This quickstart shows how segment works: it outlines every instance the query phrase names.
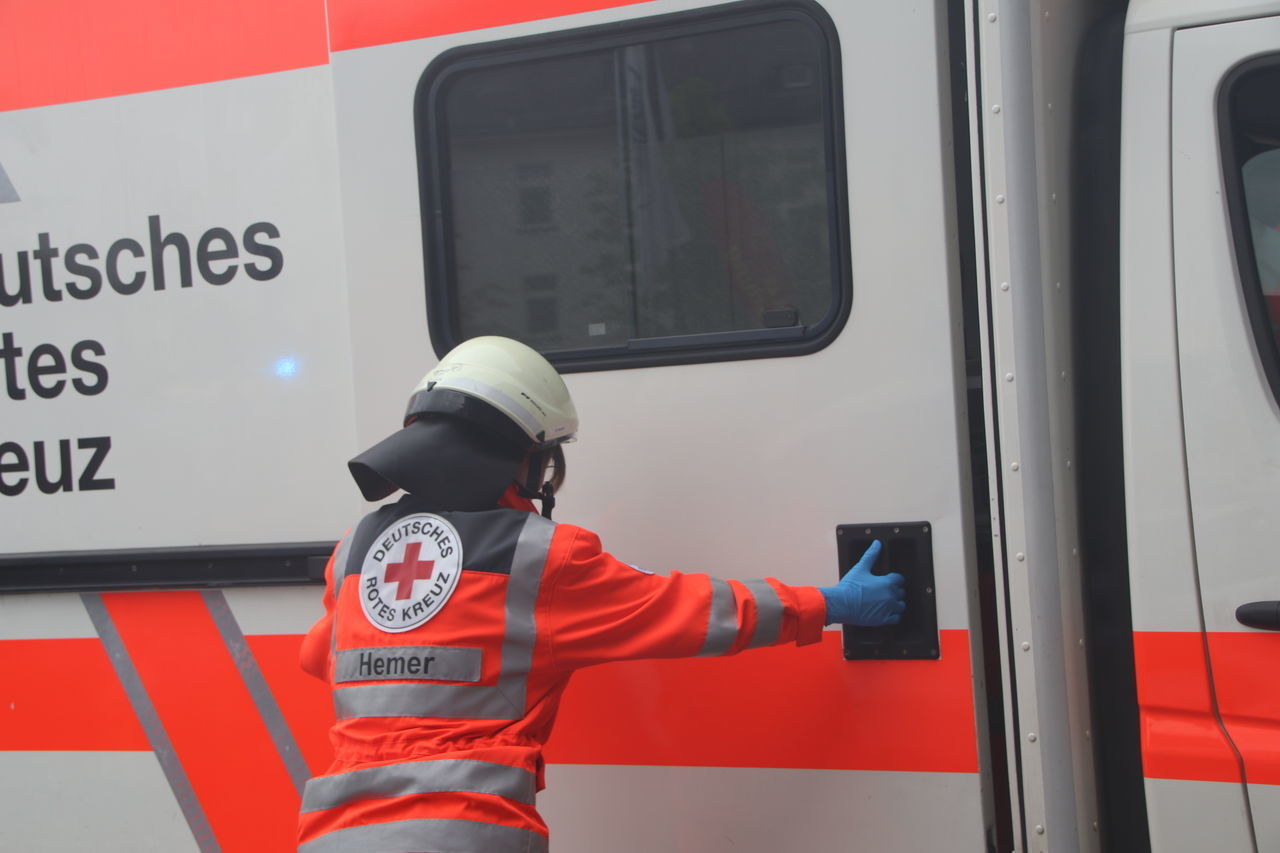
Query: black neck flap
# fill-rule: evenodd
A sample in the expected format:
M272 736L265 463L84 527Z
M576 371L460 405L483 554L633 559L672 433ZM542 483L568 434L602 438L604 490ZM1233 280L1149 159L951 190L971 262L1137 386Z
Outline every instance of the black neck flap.
M455 418L423 416L351 460L347 466L367 501L381 500L401 488L436 510L478 511L492 508L516 476L523 454L520 449L495 439L483 430Z

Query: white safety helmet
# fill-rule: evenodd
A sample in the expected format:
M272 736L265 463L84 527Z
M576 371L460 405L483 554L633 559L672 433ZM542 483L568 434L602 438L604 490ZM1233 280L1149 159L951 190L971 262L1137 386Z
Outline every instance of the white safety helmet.
M531 449L547 449L574 436L578 427L577 413L564 381L555 369L540 353L516 340L497 336L482 336L465 341L446 354L415 388L406 413L406 423L416 416L431 411L451 411L452 407L439 408L440 392L451 391L485 402L505 415L529 438Z
M349 461L349 469L366 500L381 500L401 488L440 511L488 509L511 484L525 455L534 454L530 477L541 474L543 454L573 437L579 427L576 411L563 379L540 353L517 341L493 335L467 340L446 354L413 390L405 415L403 428ZM550 512L554 492L531 481L522 485L526 497L543 497L545 514Z

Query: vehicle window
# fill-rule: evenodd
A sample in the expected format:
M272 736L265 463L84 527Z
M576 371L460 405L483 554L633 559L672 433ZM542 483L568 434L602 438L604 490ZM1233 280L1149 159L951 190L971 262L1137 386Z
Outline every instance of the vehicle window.
M1280 213L1280 101L1275 97L1280 88L1280 55L1252 61L1234 71L1225 82L1222 109L1226 179L1241 277L1262 361L1280 400Z
M440 352L473 335L500 334L520 339L545 353L564 370L812 351L833 335L848 308L846 249L842 241L843 190L836 59L827 26L794 6L772 12L753 3L745 13L662 17L660 26L592 29L544 41L509 42L447 54L426 70L417 103L429 309L433 341Z

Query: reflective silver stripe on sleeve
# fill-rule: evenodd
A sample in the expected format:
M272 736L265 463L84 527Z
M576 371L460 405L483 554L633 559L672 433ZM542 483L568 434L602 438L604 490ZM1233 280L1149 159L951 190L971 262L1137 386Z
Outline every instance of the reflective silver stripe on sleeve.
M712 593L709 616L705 639L698 656L712 656L724 654L730 650L736 640L739 628L735 597L731 586L727 581L716 578L710 578Z
M548 853L548 843L545 837L535 832L515 827L469 820L435 819L421 819L368 824L335 830L298 846L298 853L349 853L356 850L365 853L402 853L406 851L433 851L437 853L470 853L475 850L490 853Z
M535 802L536 778L534 774L523 769L492 762L466 759L444 759L401 763L364 769L312 779L306 786L301 809L304 813L334 808L358 799L395 797L416 794L451 792L462 792L496 795L531 805Z
M536 634L534 608L555 524L531 513L522 528L515 548L505 601L506 626L501 655L501 671L496 685L366 685L335 688L334 697L338 718L396 716L512 720L520 719L524 716L527 677L531 667Z
M482 666L482 649L429 646L395 646L346 649L337 652L334 681L338 683L356 681L389 680L435 680L461 682L480 682Z
M330 592L334 600L332 623L330 631L329 658L329 666L331 670L337 659L337 638L340 620L339 616L341 609L339 605L340 596L345 585L345 579L349 573L347 565L351 551L351 544L359 531L368 521L370 516L366 516L340 541L335 552L332 570L327 581L330 585ZM341 718L341 710L335 696L333 700L336 717Z
M783 604L776 591L767 581L757 580L743 583L751 591L756 603L756 625L751 641L746 648L754 648L773 644L777 642L781 634L783 611Z

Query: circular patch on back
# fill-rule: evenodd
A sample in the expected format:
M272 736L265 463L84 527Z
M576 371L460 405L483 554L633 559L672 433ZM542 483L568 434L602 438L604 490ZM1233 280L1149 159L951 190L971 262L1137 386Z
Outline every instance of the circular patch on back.
M429 513L417 513L402 518L381 532L366 554L361 568L360 597L363 611L371 623L381 630L394 633L408 631L423 624L440 612L456 588L461 571L462 555L460 536L447 520Z

